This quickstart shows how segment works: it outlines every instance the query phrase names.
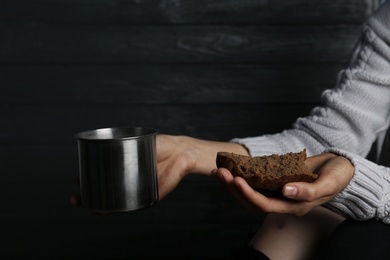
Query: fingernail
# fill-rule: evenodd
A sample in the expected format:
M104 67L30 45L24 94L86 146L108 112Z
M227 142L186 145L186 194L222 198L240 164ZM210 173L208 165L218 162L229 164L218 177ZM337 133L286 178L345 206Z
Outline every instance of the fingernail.
M293 198L296 197L297 193L298 193L298 189L294 186L286 186L284 190L284 196L289 198Z

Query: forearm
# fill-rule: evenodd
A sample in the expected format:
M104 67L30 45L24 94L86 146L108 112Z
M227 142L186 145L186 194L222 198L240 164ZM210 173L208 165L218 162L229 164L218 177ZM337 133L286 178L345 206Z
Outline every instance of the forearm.
M186 139L186 142L194 157L195 164L193 169L191 169L191 173L196 173L205 175L209 175L212 169L216 169L216 156L218 152L222 151L226 152L230 152L245 155L249 155L247 149L243 146L237 143L225 142L220 142L204 140L188 137L182 137Z
M156 138L156 156L160 198L162 198L175 188L186 175L193 173L206 175L210 175L212 170L216 168L216 156L218 151L228 151L243 154L248 154L244 147L238 144L223 142L218 142L202 140L186 136L179 136L160 134Z

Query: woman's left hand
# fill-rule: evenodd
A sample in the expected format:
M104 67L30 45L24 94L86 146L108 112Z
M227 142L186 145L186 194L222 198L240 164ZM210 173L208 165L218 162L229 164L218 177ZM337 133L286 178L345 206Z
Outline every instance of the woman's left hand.
M313 183L299 182L288 183L283 187L282 192L284 198L267 197L250 187L246 181L240 177L233 177L229 170L223 168L217 169L212 171L212 175L218 178L228 191L234 195L244 207L250 210L259 210L266 213L285 213L294 214L300 216L305 214L315 207L323 204L330 200L345 188L351 180L354 174L354 167L349 160L344 157L329 153L322 154L307 158L305 162L309 169L320 176Z

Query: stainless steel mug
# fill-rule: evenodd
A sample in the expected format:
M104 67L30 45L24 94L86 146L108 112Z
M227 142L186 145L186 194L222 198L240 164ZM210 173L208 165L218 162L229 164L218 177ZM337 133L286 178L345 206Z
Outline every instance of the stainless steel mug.
M143 128L124 127L120 128L107 128L99 129L78 133L76 137L78 145L79 166L81 197L82 205L97 212L103 213L126 212L152 206L158 201L157 167L156 164L156 136L157 132L155 129Z

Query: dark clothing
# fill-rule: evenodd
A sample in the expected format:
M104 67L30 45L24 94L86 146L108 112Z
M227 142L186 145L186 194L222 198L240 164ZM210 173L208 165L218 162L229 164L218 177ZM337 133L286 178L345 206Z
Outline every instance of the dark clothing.
M322 260L352 259L357 260L361 259L390 260L390 226L376 220L360 221L350 220L346 220L338 226L328 241L320 251L318 255L315 259Z

